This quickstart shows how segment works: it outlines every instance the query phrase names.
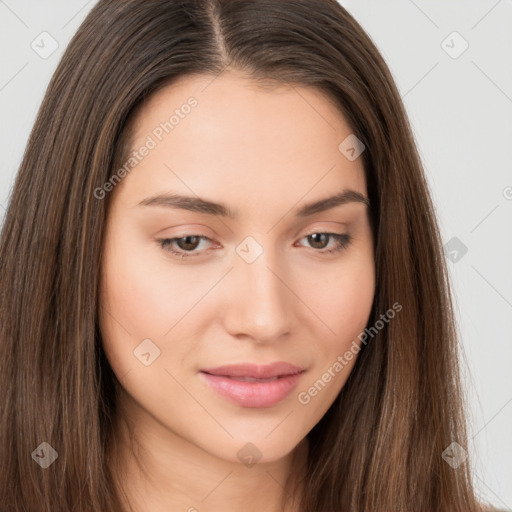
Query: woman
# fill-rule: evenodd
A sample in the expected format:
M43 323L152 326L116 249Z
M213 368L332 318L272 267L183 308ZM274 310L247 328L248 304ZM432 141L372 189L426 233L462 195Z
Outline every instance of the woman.
M335 0L191 0L99 1L84 21L66 51L49 86L34 127L12 193L0 244L2 417L0 499L4 511L258 510L307 512L356 511L482 511L472 488L456 352L457 341L446 269L432 202L403 104L385 62L357 22Z

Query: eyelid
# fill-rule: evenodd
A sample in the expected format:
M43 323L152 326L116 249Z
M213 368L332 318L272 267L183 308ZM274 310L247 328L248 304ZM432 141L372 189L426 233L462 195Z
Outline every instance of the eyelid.
M198 237L202 239L206 239L217 244L220 244L213 240L212 236L202 234L194 231L193 224L189 229L183 230L183 233L178 233L166 236L166 235L159 237L159 240L173 240L188 237ZM303 230L303 228L295 232L293 238L295 239L299 238L301 239L307 236L318 233L322 234L341 235L348 235L347 231L340 233L334 231L330 231L331 228L323 226L316 226L318 227L312 228L300 236L300 234ZM343 227L348 230L348 223L330 222Z

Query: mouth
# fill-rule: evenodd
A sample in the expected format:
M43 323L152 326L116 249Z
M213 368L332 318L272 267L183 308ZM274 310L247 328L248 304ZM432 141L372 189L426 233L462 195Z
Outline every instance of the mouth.
M280 361L264 365L259 365L252 363L247 363L227 365L211 368L202 369L201 371L208 374L238 379L250 379L262 381L274 379L303 372L305 368L289 363Z
M269 382L274 381L282 377L284 376L277 376L270 378L264 379L260 378L244 377L237 377L231 376L217 375L218 376L228 378L234 380L246 382ZM210 375L214 375L216 374L208 374ZM209 372L204 372L207 373Z
M252 364L233 365L203 370L199 372L210 388L223 397L240 406L250 408L263 408L275 406L284 399L297 385L300 379L306 370L295 365L280 362L265 366L259 366Z

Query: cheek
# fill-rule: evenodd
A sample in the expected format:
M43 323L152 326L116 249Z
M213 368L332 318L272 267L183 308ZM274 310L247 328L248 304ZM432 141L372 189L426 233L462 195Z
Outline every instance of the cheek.
M340 281L340 285L332 290L332 300L327 302L325 306L328 312L333 331L336 333L337 345L339 349L345 349L345 345L355 339L360 332L364 329L367 324L370 313L375 291L374 286L373 274L369 270L367 274L361 278L354 277Z
M315 294L309 293L309 297L316 305L318 316L321 320L319 330L312 336L316 341L315 362L308 377L297 391L296 399L303 412L306 421L305 428L310 429L326 412L332 404L345 384L355 364L361 343L358 337L367 325L375 292L375 280L372 261L369 257L367 260L361 259L355 264L341 266L339 271L330 275L324 282L318 281Z
M312 371L312 383L317 379L321 379L320 386L324 384L328 390L322 392L322 397L314 402L321 408L320 402L331 402L343 386L355 364L361 342L358 337L367 326L373 302L375 290L375 277L373 257L371 251L360 252L355 253L345 261L331 268L324 278L314 280L310 277L303 280L302 296L320 321L313 323L318 327L311 337L316 340L316 362ZM331 371L331 375L326 374L327 369ZM342 360L341 367L339 361L340 356Z
M147 254L130 244L131 237L118 237L112 236L103 259L99 317L104 349L111 365L118 377L129 371L137 362L134 356L134 351L144 340L149 339L154 341L160 351L160 341L162 334L168 331L173 324L174 312L168 308L176 307L175 302L169 301L168 296L171 292L153 265L148 264Z
M127 230L119 229L124 235L116 238L112 236L103 260L99 318L104 350L112 368L119 378L132 370L130 378L140 371L153 370L146 375L153 375L156 368L179 368L195 349L199 338L194 337L200 319L194 314L199 304L204 312L204 303L197 304L211 286L211 278L189 266L171 263L163 250L137 239L136 235L128 236ZM137 353L146 354L148 349L158 355L150 366L141 368L141 361L136 359Z
M146 243L129 243L129 240L124 239L119 241L105 257L102 301L106 308L118 322L118 327L124 327L135 338L161 338L186 312L186 307L197 294L198 284L191 273L178 266L172 272L163 250Z
M324 346L328 350L344 350L345 345L350 343L364 329L367 324L373 302L375 290L375 277L373 256L370 251L357 251L344 260L323 271L320 278L317 273L307 272L300 281L302 284L299 292L304 301L316 315L321 322L317 322L325 335L315 336Z

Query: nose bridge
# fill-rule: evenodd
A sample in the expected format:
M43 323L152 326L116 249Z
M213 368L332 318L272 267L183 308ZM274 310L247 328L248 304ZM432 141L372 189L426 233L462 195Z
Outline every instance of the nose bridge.
M287 276L281 276L273 249L261 247L261 253L253 260L245 257L243 250L249 248L249 252L257 249L252 241L248 240L246 245L240 244L236 251L240 253L235 260L235 268L231 278L235 280L230 298L230 303L227 310L226 327L232 335L239 335L244 334L253 338L258 341L270 341L278 339L281 335L289 331L291 324L293 301L293 295L284 283Z

